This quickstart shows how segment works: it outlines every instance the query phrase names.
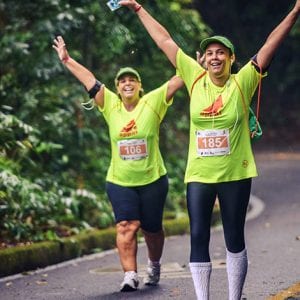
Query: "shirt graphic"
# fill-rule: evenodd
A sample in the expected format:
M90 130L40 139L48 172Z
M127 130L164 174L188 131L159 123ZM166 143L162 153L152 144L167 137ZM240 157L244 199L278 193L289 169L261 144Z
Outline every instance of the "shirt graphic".
M213 102L213 104L206 108L201 112L200 113L201 116L209 117L212 116L216 116L221 114L221 110L223 107L222 95L218 95L220 96Z
M120 137L127 137L135 135L138 133L137 128L137 127L136 123L134 119L133 119L124 127L123 127L120 133Z

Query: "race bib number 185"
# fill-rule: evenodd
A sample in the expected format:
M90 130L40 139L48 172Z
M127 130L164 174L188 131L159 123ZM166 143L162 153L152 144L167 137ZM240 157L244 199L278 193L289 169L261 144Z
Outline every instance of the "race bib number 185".
M197 152L199 156L215 156L226 155L230 153L229 134L229 129L213 129L211 130L199 130L196 132L197 144Z

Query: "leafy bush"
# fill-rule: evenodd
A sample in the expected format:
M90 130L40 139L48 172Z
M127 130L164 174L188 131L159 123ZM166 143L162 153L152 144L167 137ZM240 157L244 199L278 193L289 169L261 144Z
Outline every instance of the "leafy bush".
M97 110L90 112L84 111L80 103L86 100L87 94L83 88L61 63L51 46L53 38L58 34L64 35L70 55L89 69L109 88L114 89L114 76L119 68L128 65L138 69L143 79L143 88L147 92L162 84L174 75L175 71L144 30L138 21L127 8L123 8L113 13L107 8L106 1L84 0L72 1L66 0L56 1L48 0L35 2L27 0L21 1L12 0L0 3L0 100L0 224L1 238L11 241L37 241L57 238L75 233L83 229L92 227L103 228L113 224L113 217L110 205L104 193L105 175L110 162L110 150L108 129L103 118ZM167 215L177 216L185 207L183 178L186 154L185 150L187 134L186 118L187 111L182 112L181 98L186 98L186 94L178 94L178 99L168 113L170 119L165 121L162 131L161 148L170 177L170 190L166 206ZM190 0L184 1L153 1L147 6L171 30L177 42L190 53L195 49L206 28L196 11L184 8L191 4Z
M34 241L51 240L77 233L81 230L93 227L100 228L105 228L113 224L113 217L109 203L104 199L100 199L94 194L85 190L72 190L54 185L51 191L45 191L44 186L40 183L34 183L18 176L7 170L3 170L0 174L0 222L1 238L5 241Z

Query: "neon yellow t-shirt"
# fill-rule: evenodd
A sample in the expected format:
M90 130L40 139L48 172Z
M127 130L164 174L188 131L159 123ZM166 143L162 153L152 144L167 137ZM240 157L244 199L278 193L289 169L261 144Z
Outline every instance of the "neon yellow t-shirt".
M124 186L139 186L151 183L167 173L159 148L159 132L160 124L166 113L168 107L173 101L166 102L168 81L164 85L148 93L141 98L133 111L129 112L125 109L123 103L115 93L106 88L105 89L103 110L99 107L108 125L111 144L111 160L106 179L107 181Z
M187 166L185 176L185 183L192 182L215 183L233 181L257 176L257 172L251 145L248 123L249 106L253 95L257 87L260 75L250 61L236 74L232 74L224 87L219 87L213 84L207 73L196 82L190 100L190 138ZM196 78L205 71L196 61L179 49L177 56L177 67L181 76L184 81L189 93ZM244 102L241 95L241 90L244 97Z

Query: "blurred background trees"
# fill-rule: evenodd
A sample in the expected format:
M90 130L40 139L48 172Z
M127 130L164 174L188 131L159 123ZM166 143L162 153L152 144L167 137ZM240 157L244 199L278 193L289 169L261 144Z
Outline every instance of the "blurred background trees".
M175 70L149 37L133 13L123 7L112 13L106 5L106 0L68 0L7 1L0 0L0 198L0 221L1 241L8 241L55 239L88 228L104 228L113 224L113 216L103 187L110 158L110 148L107 126L98 110L85 111L80 104L88 100L85 90L60 62L52 46L53 38L60 33L65 39L70 55L91 70L107 87L114 89L114 77L119 68L125 66L135 67L141 74L144 88L146 92L162 84L174 74ZM179 45L188 53L194 57L201 39L214 33L228 35L236 45L238 62L244 63L255 53L269 33L295 2L280 0L275 6L270 2L233 0L222 3L215 1L187 0L163 1L140 1L170 32ZM263 85L263 96L261 113L265 136L277 129L286 128L299 129L299 99L297 86L299 82L299 25L293 31L280 50L270 69L270 76ZM177 215L185 208L185 188L183 181L187 153L189 120L187 91L183 89L177 95L161 127L161 147L170 178L170 191L166 207L167 212Z

